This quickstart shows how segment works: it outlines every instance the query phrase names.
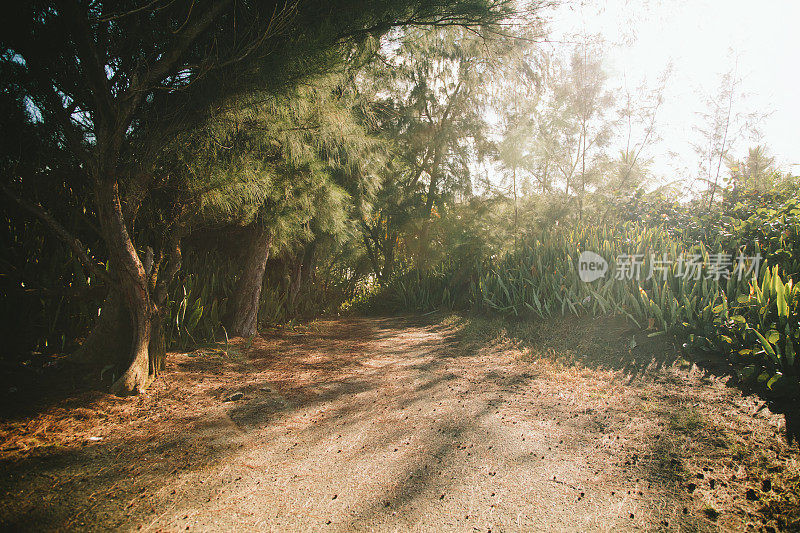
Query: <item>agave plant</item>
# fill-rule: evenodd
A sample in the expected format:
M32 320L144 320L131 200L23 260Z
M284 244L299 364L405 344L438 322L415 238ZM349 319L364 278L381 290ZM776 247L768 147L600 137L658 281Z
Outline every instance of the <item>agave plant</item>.
M797 394L798 363L796 357L798 347L800 343L800 325L798 321L798 307L800 307L800 290L791 279L784 283L777 265L765 271L760 280L753 279L750 285L750 294L738 296L735 308L735 314L731 315L732 329L738 349L734 355L740 364L739 372L742 379L749 381L756 380L763 383L770 389L778 389L793 394Z

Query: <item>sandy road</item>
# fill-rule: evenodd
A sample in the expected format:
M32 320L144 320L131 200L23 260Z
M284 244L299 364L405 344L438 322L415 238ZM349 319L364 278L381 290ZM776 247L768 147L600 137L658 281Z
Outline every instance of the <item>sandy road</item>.
M775 419L752 419L746 397L692 372L664 365L633 376L619 369L557 364L548 360L520 361L520 352L501 342L477 346L461 342L450 324L394 318L324 320L305 332L259 337L241 356L222 358L182 355L171 358L170 372L148 396L128 401L100 397L93 408L104 416L79 431L101 436L7 461L0 482L0 524L6 528L173 531L505 531L736 530L753 520L753 505L735 494L745 490L747 475L724 454L704 453L721 447L688 423L675 423L682 410L714 417L725 427L742 427L743 421L774 431ZM243 397L225 402L238 392Z

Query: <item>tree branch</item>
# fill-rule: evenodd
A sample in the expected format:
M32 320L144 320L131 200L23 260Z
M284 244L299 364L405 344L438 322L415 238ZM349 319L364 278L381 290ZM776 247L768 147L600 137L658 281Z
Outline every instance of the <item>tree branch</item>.
M200 35L204 31L210 27L221 13L228 7L232 0L216 0L196 22L185 27L178 36L175 42L149 70L136 72L133 77L128 88L122 96L121 101L126 103L122 122L127 127L129 120L145 93L154 87L172 71L177 67L180 60L183 55Z
M67 244L79 260L86 271L108 285L110 285L109 275L101 265L90 258L85 248L79 239L70 233L46 211L40 206L31 203L17 196L10 190L5 185L1 185L2 190L21 207L28 211L41 220L55 233L57 237Z

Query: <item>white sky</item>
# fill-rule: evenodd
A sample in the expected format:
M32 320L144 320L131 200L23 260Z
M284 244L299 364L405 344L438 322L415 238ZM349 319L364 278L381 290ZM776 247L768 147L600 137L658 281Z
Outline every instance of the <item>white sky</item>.
M671 179L697 173L697 158L690 145L694 134L692 128L701 122L696 113L703 110L706 96L717 94L721 75L737 65L737 73L742 79L740 90L749 95L739 103L741 110L772 114L760 123L761 143L766 144L782 170L800 174L800 19L800 0L608 0L602 1L570 0L546 16L553 40L570 40L573 34L598 34L608 43L605 47L606 66L611 76L609 85L621 87L626 83L632 90L645 79L651 86L671 61L674 72L667 85L664 104L659 114L659 130L662 140L651 152L655 174ZM746 148L757 143L744 140L734 147L734 155L746 155ZM668 152L676 152L679 157L669 157Z

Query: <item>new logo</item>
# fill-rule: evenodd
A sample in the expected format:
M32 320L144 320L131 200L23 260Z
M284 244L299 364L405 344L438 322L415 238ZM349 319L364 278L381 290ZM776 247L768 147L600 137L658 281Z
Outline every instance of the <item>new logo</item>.
M578 271L580 279L585 282L592 282L604 276L608 269L608 263L603 257L591 251L583 251L580 255L578 261Z

